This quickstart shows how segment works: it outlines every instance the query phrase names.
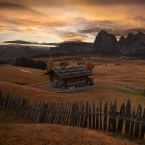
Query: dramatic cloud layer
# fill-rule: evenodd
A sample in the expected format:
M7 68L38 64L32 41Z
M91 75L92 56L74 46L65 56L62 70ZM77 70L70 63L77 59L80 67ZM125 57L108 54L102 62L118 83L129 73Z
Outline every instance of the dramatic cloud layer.
M20 0L13 0L13 4L14 3L16 3L27 4L37 6L47 6L45 5L53 6L51 5L55 6L53 5L57 6L60 5L58 6L63 5L73 5L71 4L78 5L87 5L85 4L90 5L111 5L126 4L145 4L145 1L143 0L78 0L80 1L76 0L55 0L57 1L51 0L30 0L32 1L28 0L24 0L26 1ZM12 2L11 0L5 0L5 2Z
M0 1L0 44L4 41L19 40L39 42L39 43L48 42L48 43L65 41L68 40L79 40L93 42L98 32L103 29L113 34L118 38L122 35L126 36L129 33L136 33L139 31L145 32L145 25L144 27L145 19L144 13L145 11L145 1L143 0L89 0L56 0L24 0L26 1L20 0L6 0L4 1Z

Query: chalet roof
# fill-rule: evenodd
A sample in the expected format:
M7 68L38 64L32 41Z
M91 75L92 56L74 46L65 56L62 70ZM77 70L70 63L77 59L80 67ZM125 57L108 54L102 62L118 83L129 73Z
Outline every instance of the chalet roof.
M92 73L84 67L80 66L72 66L70 67L54 67L49 71L48 71L43 75L49 75L51 71L52 72L53 71L62 78L64 79L77 77L86 76L92 75Z

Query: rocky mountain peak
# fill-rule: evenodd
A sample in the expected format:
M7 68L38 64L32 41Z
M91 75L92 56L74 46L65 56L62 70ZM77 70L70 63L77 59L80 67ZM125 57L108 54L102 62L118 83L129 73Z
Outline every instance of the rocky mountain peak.
M145 34L140 31L138 33L138 38L144 41L145 43Z
M97 52L104 54L117 54L118 52L118 50L116 48L117 41L116 37L112 34L110 34L106 31L105 30L101 30L98 34L94 42L94 51Z
M129 54L138 52L141 48L142 50L144 46L145 36L145 34L139 31L138 34L128 33L130 34L128 34L126 39L123 38L123 39L119 41L119 45L121 54Z
M123 36L121 36L119 40L119 43L124 43L126 38Z
M138 35L142 35L140 36L145 35L143 32L139 31L138 30Z
M126 38L123 36L120 37L119 41L117 41L116 37L112 34L110 34L106 31L105 30L101 30L96 37L96 38L94 42L94 51L98 53L110 55L121 54L130 54L140 52L143 50L145 51L145 34L143 32L139 31L137 34L129 33Z

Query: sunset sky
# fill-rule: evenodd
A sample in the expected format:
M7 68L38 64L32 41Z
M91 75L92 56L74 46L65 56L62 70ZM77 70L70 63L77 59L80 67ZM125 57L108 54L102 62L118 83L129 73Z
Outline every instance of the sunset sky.
M139 31L145 32L145 0L5 0L0 2L0 43L5 41L16 40L33 41L41 43L44 42L50 43L55 42L59 42L71 40L79 40L89 42L93 42L98 32L103 29L113 34L118 38L123 35L125 36L129 33L136 33Z

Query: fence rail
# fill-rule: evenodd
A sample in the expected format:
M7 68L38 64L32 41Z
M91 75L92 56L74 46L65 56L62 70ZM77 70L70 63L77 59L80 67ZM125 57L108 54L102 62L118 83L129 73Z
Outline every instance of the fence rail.
M1 89L0 92L0 106L1 106L10 110L13 111L20 116L29 120L32 120L37 123L44 123L59 124L66 125L75 126L94 129L97 130L101 130L113 132L118 132L138 138L142 139L144 138L145 128L145 108L142 112L142 107L139 105L135 114L135 110L131 110L131 104L129 99L127 102L127 104L123 103L120 108L120 112L117 112L117 104L116 99L113 103L112 100L108 105L107 100L103 108L102 99L98 105L94 101L91 105L87 100L86 103L80 102L74 102L76 103L68 102L62 102L50 101L47 103L43 102L45 101L37 102L33 102L20 96L14 96L8 93L3 93Z
M125 84L123 84L115 82L105 82L107 83L115 85L129 89L133 91L139 92L144 94L145 96L145 88L141 87L133 86Z

